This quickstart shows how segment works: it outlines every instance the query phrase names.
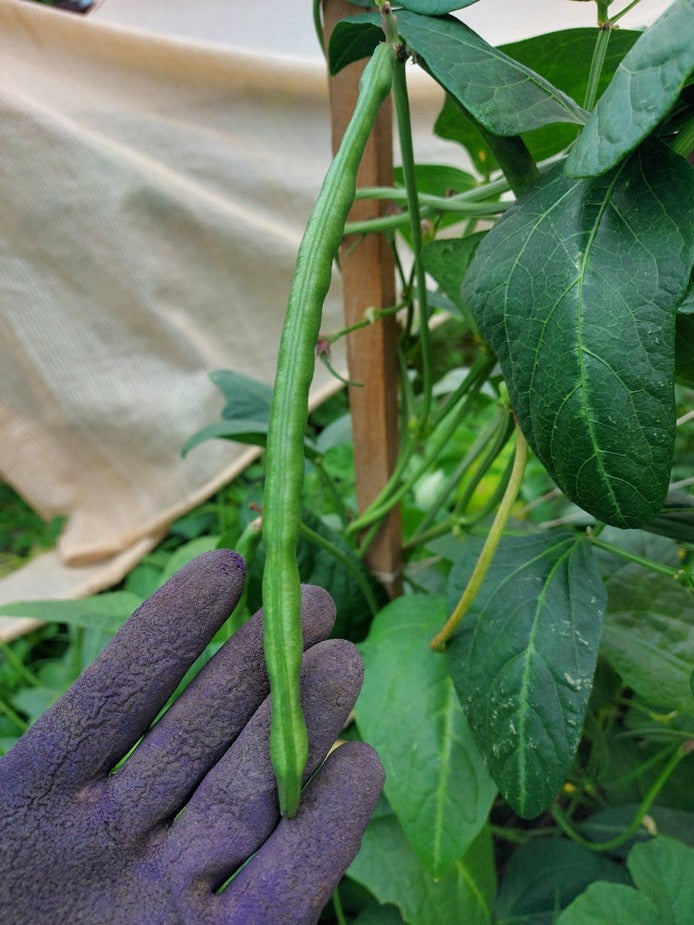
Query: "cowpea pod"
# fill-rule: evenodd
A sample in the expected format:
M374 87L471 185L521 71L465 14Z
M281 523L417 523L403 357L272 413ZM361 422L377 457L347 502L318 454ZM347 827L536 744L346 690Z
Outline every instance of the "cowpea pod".
M302 651L300 611L300 584L296 556L301 519L301 496L304 467L304 443L308 412L308 396L315 363L315 347L320 327L323 303L331 281L332 265L343 235L345 221L354 198L358 165L381 103L390 91L395 55L393 46L385 43L378 46L362 74L357 104L340 146L327 173L301 241L280 344L267 438L263 522L266 556L263 578L264 646L272 697L270 754L277 781L281 813L287 817L296 813L308 750L307 732L301 707L299 682Z

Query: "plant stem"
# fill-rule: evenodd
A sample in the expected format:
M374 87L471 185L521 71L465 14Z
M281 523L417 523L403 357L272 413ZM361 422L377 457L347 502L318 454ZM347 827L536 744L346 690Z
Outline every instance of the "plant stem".
M504 448L513 430L513 420L507 407L502 413L500 423L496 431L496 438L491 444L485 457L471 479L464 492L454 509L454 513L458 516L463 516L476 489L482 479Z
M456 206L481 202L495 197L510 190L508 182L503 176L493 181L475 186L468 190L449 196L444 197L421 193L417 195L421 205L431 205L441 209L452 205ZM390 199L394 201L407 202L407 196L406 191L399 187L360 187L356 193L355 199Z
M473 443L439 493L429 507L412 537L404 544L404 548L409 549L421 544L429 528L434 522L439 511L469 468L484 450L487 445L498 432L500 425L500 418L498 416L489 422L482 432ZM502 415L504 426L506 414Z
M432 431L442 422L452 409L456 407L463 396L479 383L480 387L494 368L497 362L495 357L490 355L485 351L476 360L466 377L455 390L446 400L438 410L432 419L431 426Z
M332 901L335 914L335 918L337 925L347 925L347 921L345 917L344 911L339 893L339 889L337 887L333 892L332 897Z
M552 814L558 825L569 838L579 844L593 851L602 853L616 850L628 842L636 833L640 825L658 794L681 761L692 751L692 741L691 739L676 748L672 753L670 758L646 793L632 821L625 831L618 836L602 842L594 842L585 838L575 830L558 805L554 805L551 809Z
M380 609L374 594L365 577L356 566L353 560L332 542L302 522L300 532L304 538L319 548L327 552L344 566L350 574L364 596L372 616L376 615Z
M534 184L541 174L524 141L518 136L504 137L496 135L488 131L470 115L466 112L467 117L471 119L494 155L516 197L520 196L524 191Z
M325 467L323 457L318 457L312 461L320 478L329 495L344 526L347 524L350 518L350 513L340 492L332 477Z
M430 408L432 383L430 337L429 339L429 318L425 271L421 260L422 240L421 219L417 194L413 145L409 105L404 61L398 61L393 72L393 100L396 113L409 215L415 273L417 301L419 310L419 335L421 347L423 390L423 408L420 421L420 434L426 427Z
M459 196L439 196L431 194L420 193L416 196L419 207L428 207L430 211L459 213L463 215L483 216L505 211L511 203L504 201L496 201L491 202L463 199ZM394 187L364 187L357 191L356 199L364 199L383 200L406 204L409 202L407 191ZM508 187L508 183L504 182L503 186Z
M372 325L378 321L388 316L399 313L404 306L403 302L396 305L390 306L379 309L372 307L365 309L363 319L330 335L327 335L323 338L331 345L335 343L340 339L356 331Z
M583 106L588 111L592 110L596 101L598 87L612 31L612 26L610 22L600 25L591 61L588 80L585 93Z
M17 712L0 698L0 713L4 714L9 719L12 721L21 733L25 732L29 727L30 724L26 721L22 719Z
M483 520L494 510L501 501L506 491L513 469L514 457L510 457L506 467L500 478L498 479L496 487L492 495L484 506L472 516L462 517L459 518L460 522L470 529Z
M461 220L471 217L488 217L503 213L511 204L506 202L481 203L476 205L471 203L457 204L451 199L446 206L427 206L423 204L418 213L420 222L424 218L435 219L443 212L459 213ZM348 222L345 226L345 235L360 235L393 231L411 225L412 221L409 210L396 215L391 215L360 221Z
M591 531L589 531L588 537L592 544L597 547L641 566L679 581L688 577L683 570L666 565L623 549L606 541L600 539Z
M474 568L467 586L454 611L441 630L430 642L430 648L436 651L443 651L446 643L469 609L480 589L493 559L521 485L527 459L528 445L519 427L516 425L516 445L513 469L508 486Z
M38 677L32 673L15 653L10 645L0 639L0 652L15 671L19 675L31 686L36 687L41 687L42 683Z
M632 0L627 6L618 13L614 15L609 17L611 23L613 24L617 23L620 19L641 2L641 0Z
M324 55L328 55L325 48L324 32L321 12L322 8L322 0L313 0L312 9L312 16L315 34L320 47Z
M73 628L71 636L70 672L73 680L77 679L81 673L83 668L85 633L85 627L81 626L77 626Z
M393 490L394 480L392 479L371 505L348 527L347 533L359 531L385 516L394 504L400 501L407 492L432 464L448 441L464 416L481 386L477 376L479 369L477 363L467 378L472 379L474 373L473 386L462 401L446 427L442 429L430 439L424 456L407 478ZM400 474L404 466L399 468Z

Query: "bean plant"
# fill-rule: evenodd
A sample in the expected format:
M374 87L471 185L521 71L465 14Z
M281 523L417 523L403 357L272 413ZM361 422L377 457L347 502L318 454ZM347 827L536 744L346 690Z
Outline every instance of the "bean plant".
M186 544L154 553L129 577L123 589L79 604L12 605L11 612L76 624L64 658L71 680L138 602L188 558L215 545L233 546L247 558L249 578L243 600L211 650L262 603L266 610L265 646L273 693L272 755L283 813L296 812L307 737L298 696L300 580L326 586L339 606L335 633L359 643L365 666L364 686L345 737L360 737L377 747L387 773L383 798L323 921L363 925L685 923L694 921L694 801L691 784L694 737L694 502L692 495L694 376L694 170L694 0L677 0L644 32L617 27L636 1L614 11L610 0L584 4L597 15L597 26L552 32L496 49L465 24L465 0L404 0L398 5L352 0L365 10L338 23L329 39L330 72L367 58L356 108L305 230L286 314L274 388L227 370L210 374L227 400L220 420L191 437L184 451L215 437L263 446L263 466L244 481L245 504L207 505L177 526ZM397 305L364 307L363 327L397 315L400 446L391 478L367 509L356 508L349 413L340 395L309 417L308 394L317 355L330 365L329 346L348 332L322 330L321 311L344 235L356 242L383 234L392 248L399 281ZM3 648L9 668L0 677L0 749L59 693L50 687L56 664L26 667L22 643ZM410 127L406 74L416 66L442 87L445 99L433 131L450 142L452 164L417 164ZM378 112L392 92L402 161L388 187L356 189L357 166ZM371 542L394 507L402 511L403 595L391 600L365 564ZM358 198L385 200L389 206L379 218L349 222L349 207Z
M628 853L628 866L617 863L659 805L688 814L691 800L664 798L692 748L693 589L689 550L694 534L689 477L678 478L692 452L684 430L691 393L694 175L686 157L694 147L694 2L678 0L644 33L616 29L623 14L597 0L598 27L557 32L497 50L450 13L472 4L456 0L404 0L396 10L388 3L338 23L328 45L331 73L366 56L358 104L305 231L288 308L267 429L263 593L267 616L266 651L276 701L271 748L284 813L295 812L307 744L298 694L300 537L313 541L350 573L372 613L362 644L366 683L356 709L356 732L378 748L387 770L384 799L348 877L381 903L364 911L362 921L449 922L557 921L566 924L607 920L624 900L646 921L654 904L679 923L694 914L694 893L683 903L671 893L673 871L694 870L694 850L671 837L664 816L647 831L659 836ZM401 447L392 477L372 506L356 514L340 502L331 516L341 526L332 539L308 522L301 490L307 465L330 482L330 436L317 446L306 440L307 402L324 299L340 241L344 235L386 234L396 252L402 301L379 311L400 311ZM392 187L357 191L356 196L389 199L397 208L383 218L346 226L359 160L381 101L392 90L403 162ZM413 157L406 75L409 61L426 71L446 92L435 133L461 144L477 175L456 166L418 166ZM384 606L362 564L369 542L395 504L405 504L405 594ZM459 319L460 352L452 369L436 378L430 326L443 311ZM492 835L505 847L506 875L497 889ZM647 869L655 863L666 872L656 885ZM410 249L412 270L401 256L403 240ZM536 516L551 501L557 517ZM348 915L337 895L338 920ZM492 477L486 500L479 490Z

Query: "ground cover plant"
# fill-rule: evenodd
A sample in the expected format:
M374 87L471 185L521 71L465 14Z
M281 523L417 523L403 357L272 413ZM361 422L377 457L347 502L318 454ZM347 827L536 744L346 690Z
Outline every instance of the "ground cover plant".
M359 642L365 665L365 684L345 737L360 737L377 747L387 772L384 794L357 857L324 914L325 921L369 923L504 923L689 922L694 915L694 821L691 786L694 734L694 504L691 493L694 329L692 291L694 176L687 157L694 147L692 0L678 0L644 33L615 28L625 10L597 2L598 27L550 33L496 50L449 13L470 3L411 0L352 16L333 31L328 52L331 71L368 56L359 103L305 232L290 300L274 390L227 371L212 374L227 400L222 417L191 437L186 452L209 437L242 440L263 447L263 461L221 501L180 521L167 545L148 558L118 591L54 612L65 650L43 661L45 635L7 647L0 685L0 734L8 744L57 695L50 679L71 680L133 608L188 557L214 545L233 546L246 557L250 571L244 598L210 651L263 602L267 612L266 655L276 701L271 748L283 810L290 815L297 805L307 741L297 694L299 580L326 586L339 606L335 633ZM321 332L321 308L343 232L386 235L399 256L400 302L368 313L364 325L398 309L401 445L392 478L369 509L356 513L349 416L341 398L309 419L306 402L317 348L340 334ZM409 129L406 72L414 61L447 91L435 131L462 146L460 163L437 166L416 164ZM354 191L357 165L379 105L392 89L403 159L392 187ZM391 602L363 563L370 542L393 505L403 507L404 595ZM343 224L355 196L387 199L395 205L387 216L357 225ZM25 613L51 615L29 603Z

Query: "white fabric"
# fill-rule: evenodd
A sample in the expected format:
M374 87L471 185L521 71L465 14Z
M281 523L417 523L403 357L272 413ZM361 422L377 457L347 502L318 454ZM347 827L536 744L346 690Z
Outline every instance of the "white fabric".
M300 234L329 161L329 117L325 65L313 34L310 0L171 2L167 0L107 0L86 18L19 0L0 0L0 474L43 515L65 514L69 518L56 550L0 583L0 601L83 594L116 583L163 534L170 522L240 472L254 451L220 441L204 444L182 460L180 446L197 429L218 419L223 399L207 378L211 369L231 368L271 383L282 320ZM590 24L595 5L541 0L482 0L463 17L491 41L503 41L569 24ZM442 94L423 74L411 70L418 158L460 163L460 149L430 137ZM339 287L334 287L325 309L325 331L340 327ZM335 384L320 367L313 387L314 402ZM10 637L31 624L0 617L0 634ZM641 5L651 19L667 3L649 0Z

